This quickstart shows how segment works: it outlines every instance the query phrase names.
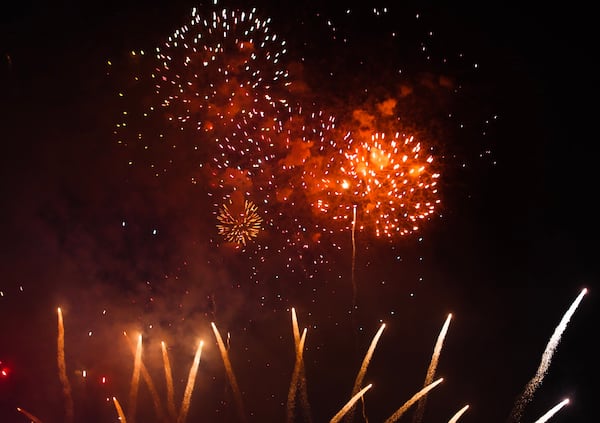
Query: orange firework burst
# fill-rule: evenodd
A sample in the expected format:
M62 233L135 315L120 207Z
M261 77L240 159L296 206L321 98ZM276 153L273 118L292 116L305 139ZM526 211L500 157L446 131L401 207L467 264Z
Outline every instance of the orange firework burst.
M223 205L220 209L217 218L220 223L217 226L219 234L223 236L226 241L240 244L245 246L248 240L257 237L261 228L262 220L261 216L257 213L258 207L251 201L245 199L244 206L244 210L239 213L232 212L227 205Z
M438 197L437 180L440 175L433 167L433 156L418 142L411 136L402 136L398 133L387 141L384 133L374 133L369 141L362 141L353 146L353 140L350 141L348 150L343 153L346 161L335 177L324 181L327 186L328 201L321 199L315 204L321 211L333 213L333 219L349 222L353 220L353 209L356 204L364 216L358 225L359 230L363 230L368 226L373 226L377 237L409 234L418 230L420 221L430 216L441 201Z

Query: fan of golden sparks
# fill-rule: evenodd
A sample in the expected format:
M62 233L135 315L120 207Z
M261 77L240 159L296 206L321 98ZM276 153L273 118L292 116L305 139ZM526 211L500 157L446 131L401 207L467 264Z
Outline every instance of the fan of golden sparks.
M251 201L245 199L243 211L237 213L231 210L227 205L223 205L220 209L216 219L221 223L217 224L218 233L223 236L226 241L238 244L245 245L250 239L258 237L263 219L257 212L258 206Z

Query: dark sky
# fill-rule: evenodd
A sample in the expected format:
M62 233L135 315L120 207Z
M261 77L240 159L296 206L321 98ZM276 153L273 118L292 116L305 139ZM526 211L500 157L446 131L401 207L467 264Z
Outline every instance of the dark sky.
M130 50L150 51L189 19L192 6L202 14L215 9L211 4L154 1L88 4L19 2L0 16L2 148L0 175L2 253L0 263L0 367L8 373L0 378L0 422L25 422L20 406L46 423L66 421L57 363L57 307L63 308L67 373L71 382L75 422L118 422L112 395L128 409L134 357L122 332L144 334L144 361L164 401L165 389L159 341L167 342L175 379L176 400L180 402L199 337L205 342L187 421L238 422L236 403L210 324L213 320L223 335L230 333L229 354L241 390L246 421L284 421L294 355L290 308L295 306L301 328L309 328L304 352L310 419L303 416L300 398L296 404L297 421L328 422L349 398L361 361L381 323L387 323L362 384L374 383L365 396L364 413L370 422L382 422L422 387L435 342L449 312L453 315L435 373L445 381L428 395L423 422L447 421L465 404L471 405L460 422L504 422L538 366L550 337L583 288L589 289L562 335L546 375L523 412L523 422L535 421L567 396L572 402L552 417L551 422L598 422L594 401L596 368L593 338L596 306L595 125L595 69L591 11L568 5L524 8L512 5L442 7L384 4L370 6L319 2L283 3L264 1L256 4L257 12L288 45L280 65L289 69L292 89L285 92L291 103L337 116L340 132L358 129L355 110L377 117L374 126L386 124L376 110L384 100L396 99L395 121L433 147L440 167L441 206L415 233L382 241L367 230L357 232L354 249L349 230L322 233L330 224L304 206L269 202L258 210L275 217L245 249L228 246L217 233L215 181L206 162L218 160L212 138L188 128L179 132L167 126L168 110L141 124L131 116L131 132L112 133L125 108L117 93L127 91L126 106L132 115L157 101L151 85L132 84L133 74L149 74L151 59L131 59ZM244 185L258 197L279 198L286 175L269 162L259 176ZM147 386L140 382L136 421L158 421ZM152 137L163 130L178 148L165 148ZM257 189L269 174L279 185L270 193ZM289 177L297 199L309 198L308 190ZM294 244L280 233L304 227ZM222 2L216 8L249 10L249 5ZM149 151L134 139L137 130L150 140ZM214 133L227 135L236 128L225 125ZM154 176L147 163L157 163L160 177ZM213 71L205 83L222 83ZM362 405L353 420L364 421ZM412 419L413 407L400 421Z

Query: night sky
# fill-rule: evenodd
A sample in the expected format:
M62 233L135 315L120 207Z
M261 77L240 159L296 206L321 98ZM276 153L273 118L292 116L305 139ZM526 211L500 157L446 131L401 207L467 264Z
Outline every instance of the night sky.
M292 421L328 422L350 398L360 365L381 323L386 324L361 385L374 384L352 413L353 421L383 422L422 388L437 338L449 313L453 313L434 376L445 379L426 396L421 422L446 422L467 403L469 407L460 422L510 422L511 411L540 364L546 346L564 315L584 288L588 289L559 340L544 378L523 410L521 422L534 422L566 397L571 401L549 420L553 422L596 422L594 331L598 267L596 258L595 89L591 12L567 5L523 8L511 5L452 6L302 2L152 2L59 3L19 2L0 15L1 156L0 365L0 422L30 422L18 406L45 422L68 422L57 357L57 307L64 317L66 373L70 382L75 422L119 422L112 397L119 399L129 422L163 422L146 382L140 380L135 411L131 401L136 335L142 333L144 362L165 410L167 394L160 342L166 343L173 373L176 407L180 405L199 339L204 343L186 422L284 422L295 357L291 310L296 309L300 330L308 328L303 355L308 402L297 397ZM409 133L428 147L439 175L436 209L405 235L376 237L369 196L356 200L357 230L316 210L310 202L323 198L340 208L348 207L347 197L317 191L317 179L306 175L351 143L345 137L373 131ZM203 128L175 124L181 105L161 106L171 82L155 92L157 63L150 52L191 19L192 7L209 22L222 9L254 12L286 46L278 61L256 42L254 67L264 76L285 68L287 80L260 81L247 93L265 113L242 118L239 109L225 103L237 85L208 64L193 92L217 92L209 101L200 96L190 104ZM237 207L244 198L255 202L264 221L259 234L242 245L226 242L217 230L217 213L230 199ZM241 394L241 407L225 368L210 322L223 336ZM276 120L297 144L282 148L280 133L270 145L257 135ZM241 75L244 51L225 51L218 58ZM325 116L335 116L336 127L324 130L336 148L314 135ZM161 70L166 79L177 78L176 61L186 55L174 48L172 65ZM236 150L239 140L257 139L243 155ZM417 423L416 403L399 420ZM225 113L233 121L215 119L211 113ZM140 116L155 106L149 118Z

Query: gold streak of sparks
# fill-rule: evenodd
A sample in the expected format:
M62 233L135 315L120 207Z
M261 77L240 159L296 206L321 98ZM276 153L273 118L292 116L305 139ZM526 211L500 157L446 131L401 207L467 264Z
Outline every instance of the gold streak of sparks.
M135 355L134 366L130 388L128 410L129 421L132 423L134 422L137 405L137 400L139 384L140 372L142 361L141 362L142 350L142 335L138 334L138 340Z
M197 373L200 361L203 345L203 341L199 341L198 347L195 355L194 360L189 372L187 384L184 392L184 396L182 402L179 415L177 421L179 423L183 423L186 418L188 413L195 380Z
M529 381L520 397L515 404L511 414L512 421L519 422L521 418L524 407L530 402L535 392L541 383L546 374L552 359L553 355L570 320L587 291L587 289L583 289L576 299L573 302L559 323L549 341L544 352L538 369L532 379Z
M449 314L439 334L435 345L433 354L428 368L423 386L426 386L433 382L438 363L444 340L446 336L452 316L452 314ZM423 397L417 404L417 409L413 417L413 423L419 423L422 421L427 397Z
M386 423L393 423L397 421L411 406L423 396L425 395L432 389L443 381L443 377L434 382L422 389L418 392L410 399L406 402L391 416L384 422Z
M368 367L378 342L384 330L386 325L382 324L372 340L372 341L364 358L359 371L356 378L352 392L352 395L356 394L361 386Z
M369 384L352 397L342 408L330 421L330 423L335 423L339 422L348 411L352 408L356 401L362 397L372 386L372 384Z
M147 369L142 360L140 362L140 371L143 378L150 392L156 412L159 417L159 419L164 420L164 413L158 393L150 375ZM125 332L125 335L131 350L134 355L134 361L136 354L136 347L131 341Z
M237 406L238 413L241 420L244 421L246 420L244 410L242 398L240 390L232 368L227 349L225 346L221 336L214 322L211 322L211 325L216 338L225 368L231 386L233 391Z
M23 414L28 418L34 423L42 423L42 422L39 418L22 408L18 407L17 406L17 411Z
M65 416L66 422L72 422L74 417L74 406L69 379L68 379L66 370L65 353L64 345L65 339L64 325L62 312L60 306L58 309L58 318L57 357L59 372L59 376L62 386L65 403Z
M120 423L126 423L127 421L126 417L122 408L119 402L116 397L113 397L112 399L120 421L122 422Z
M449 423L456 423L463 414L468 410L469 406L470 405L466 405L458 411L448 422Z
M161 343L162 354L164 366L165 377L167 389L167 406L171 417L174 421L176 417L175 403L174 400L174 393L172 372L167 350L166 345L163 340Z
M307 331L307 329L305 328L297 346L296 347L296 355L295 364L289 389L288 393L287 404L287 421L292 422L293 420L295 404L295 399L302 369L303 369L303 353Z
M556 414L559 410L565 406L570 402L568 398L562 401L547 412L537 420L533 423L543 423L547 422L550 418Z

